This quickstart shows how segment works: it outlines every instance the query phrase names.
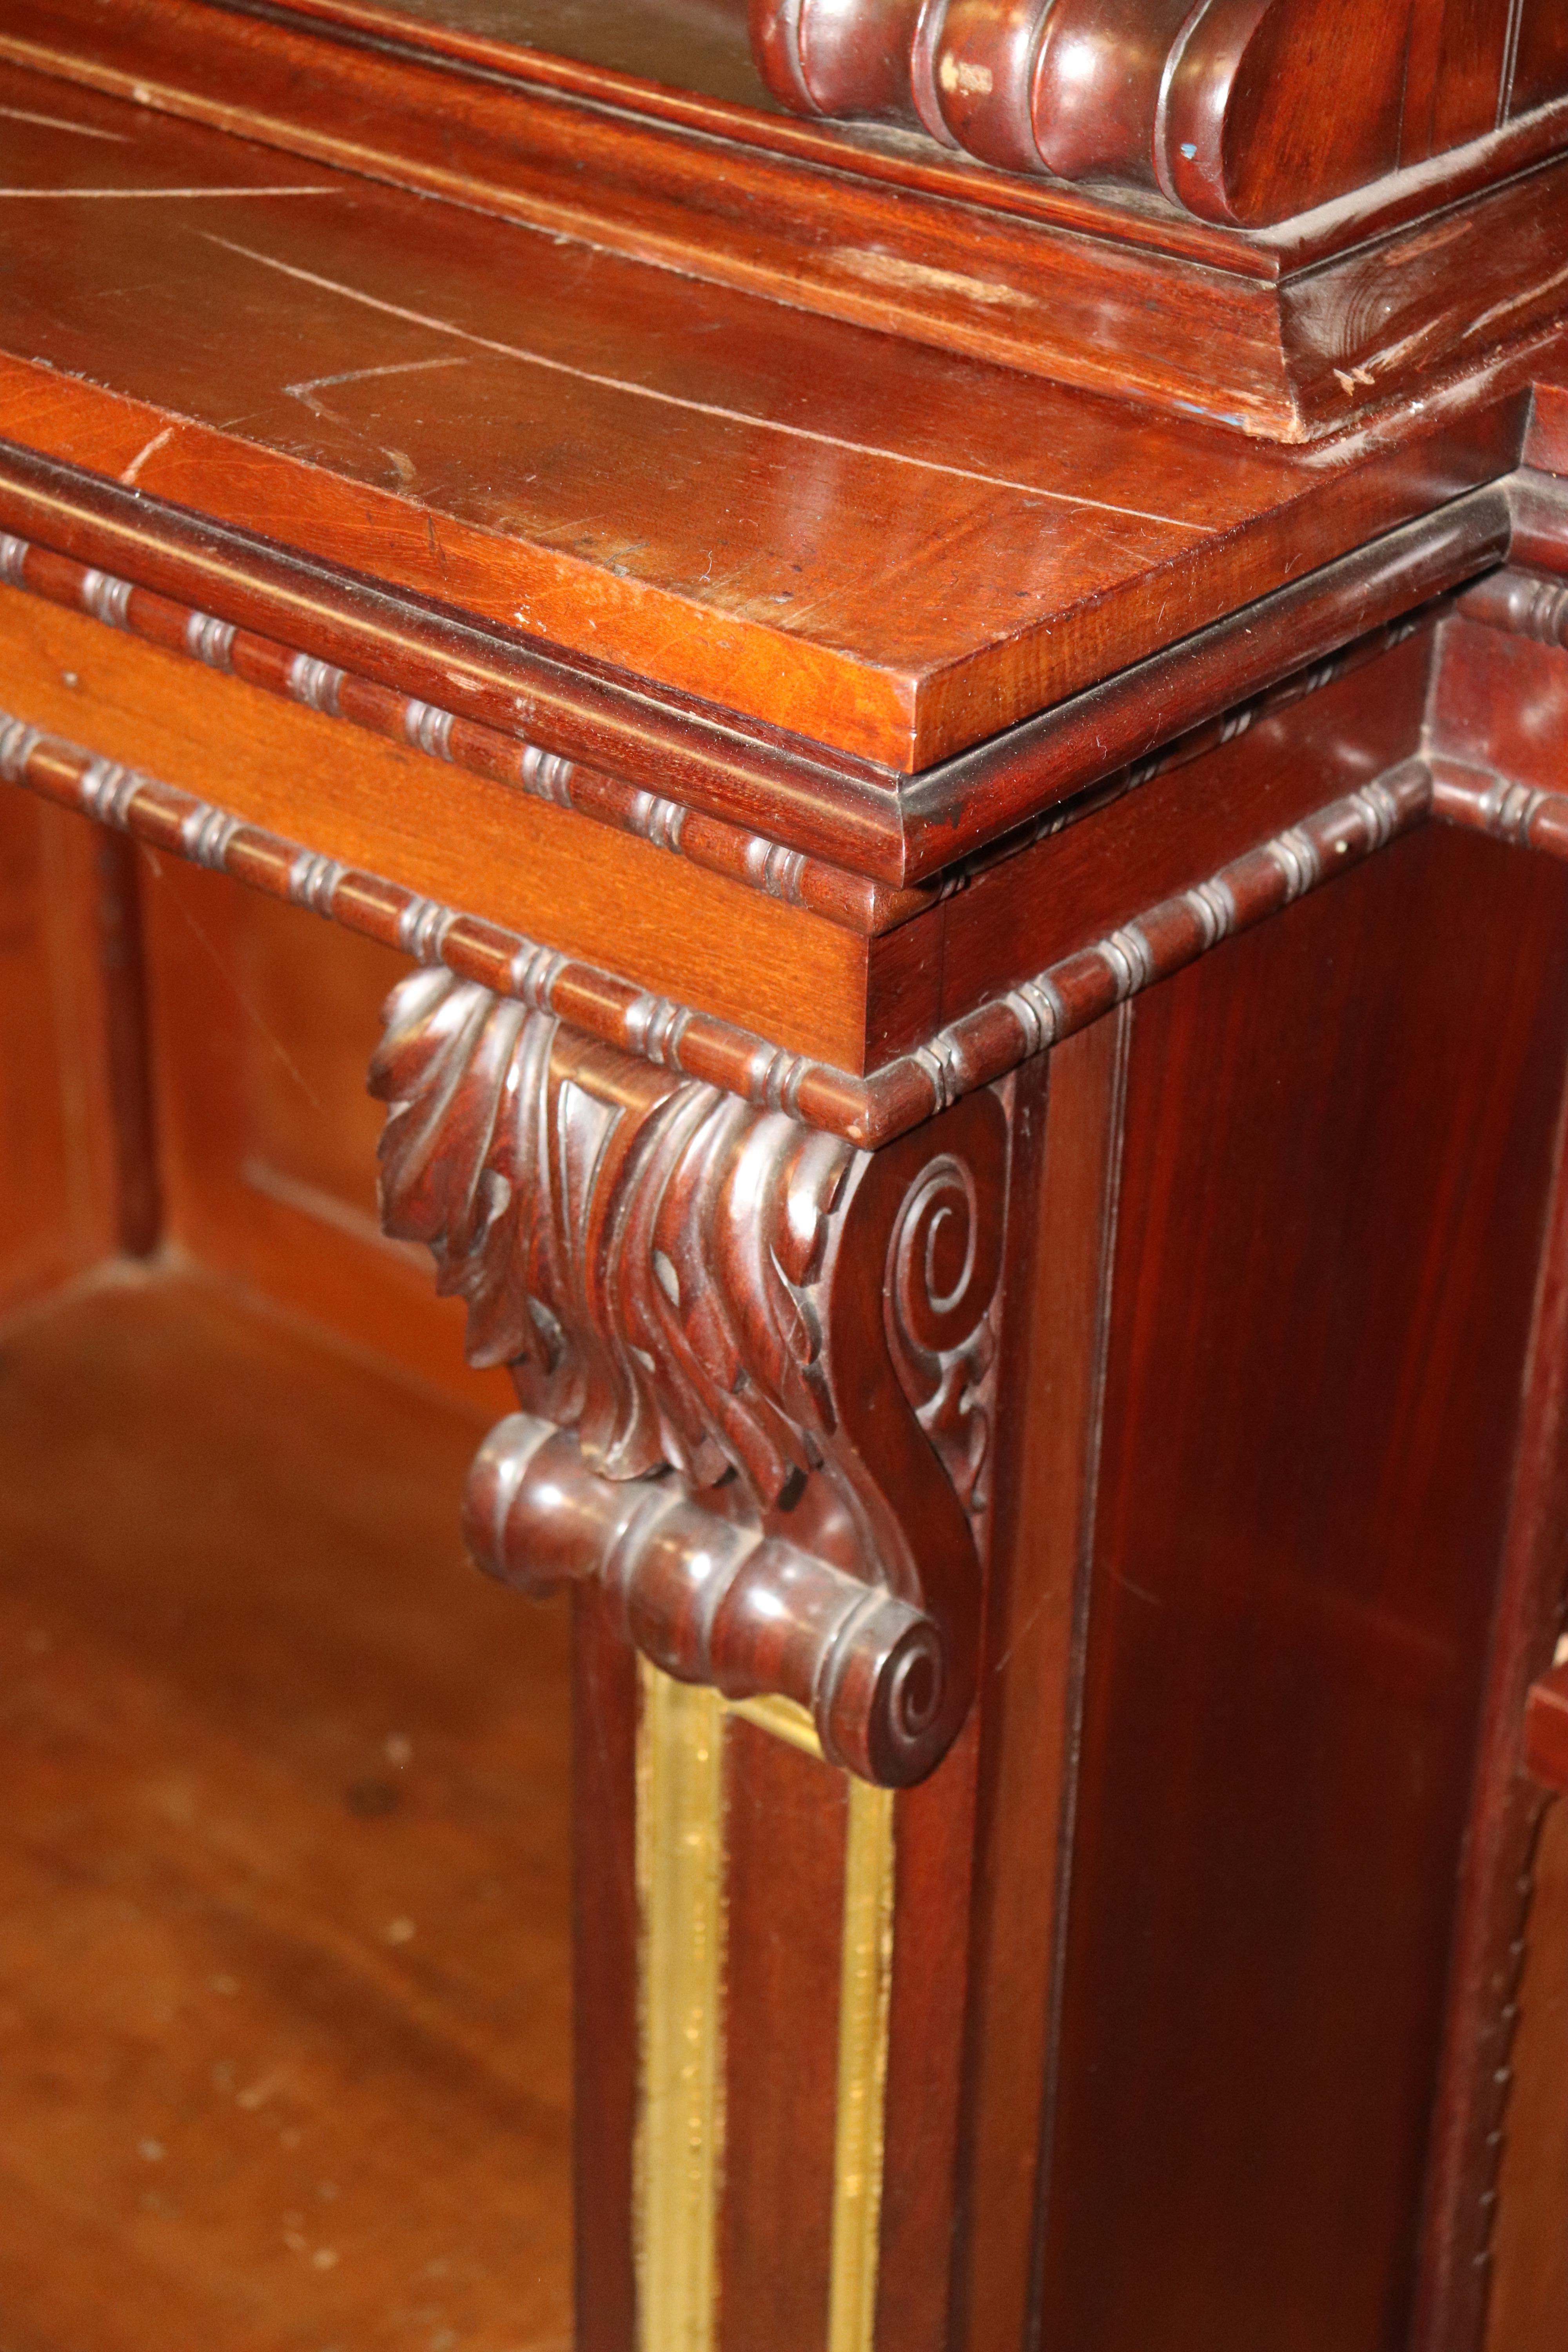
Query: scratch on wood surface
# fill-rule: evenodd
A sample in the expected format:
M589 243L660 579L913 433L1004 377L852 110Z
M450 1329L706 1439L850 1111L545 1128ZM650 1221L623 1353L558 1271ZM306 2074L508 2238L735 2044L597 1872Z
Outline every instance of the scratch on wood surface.
M734 409L574 366L569 362L473 332L451 321L420 312L208 232L201 232L207 241L285 276L434 333L450 336L483 350L622 394L693 414L903 467L1016 492L1030 499L1115 513L1204 536L1210 536L1210 527L1160 513L984 472L979 469L871 445L776 418Z
M879 285L967 299L990 307L1009 306L1036 307L1032 297L1018 288L913 261L869 248L847 247L835 249L828 257L833 264Z
M1500 318L1530 303L1538 301L1546 295L1568 281L1568 266L1563 266L1543 281L1494 304L1485 310L1465 329L1461 340L1467 340L1482 331Z
M79 187L59 188L0 187L0 198L14 200L87 200L128 201L153 199L186 201L198 199L342 194L341 188L325 184L293 184L282 185L122 188Z
M284 387L287 395L300 400L321 419L341 425L366 446L376 449L388 459L404 488L412 488L418 473L412 457L404 449L373 441L351 417L316 396L320 390L374 378L427 371L466 367L470 363L466 357L455 356L391 363L353 370L321 378L305 380ZM439 553L431 532L432 553Z
M47 114L0 104L0 117L60 131L90 139L114 143L132 143L129 134L109 131Z
M163 428L151 438L136 454L119 476L120 482L125 486L133 485L142 467L154 453L172 439L175 428L171 425Z
M434 370L465 367L471 363L462 356L409 361L363 368L285 385L284 390L289 396L301 400L315 414L339 423L348 422L338 410L314 397L320 391L363 380Z

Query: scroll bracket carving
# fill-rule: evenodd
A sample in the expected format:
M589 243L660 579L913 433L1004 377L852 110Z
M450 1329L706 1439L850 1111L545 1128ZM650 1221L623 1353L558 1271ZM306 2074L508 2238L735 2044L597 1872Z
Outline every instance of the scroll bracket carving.
M997 1096L984 1090L875 1154L587 1038L549 1015L431 970L395 991L371 1086L390 1106L382 1150L384 1223L433 1250L439 1287L467 1300L470 1359L510 1367L522 1409L492 1432L468 1478L464 1529L479 1565L526 1591L592 1578L610 1592L627 1639L668 1672L742 1698L778 1693L809 1708L826 1757L882 1785L908 1785L932 1769L963 1722L973 1692L1007 1124Z

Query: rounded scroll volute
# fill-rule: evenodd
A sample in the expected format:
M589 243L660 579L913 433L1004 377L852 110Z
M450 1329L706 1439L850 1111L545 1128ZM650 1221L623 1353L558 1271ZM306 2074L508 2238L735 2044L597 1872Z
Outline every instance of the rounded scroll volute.
M987 1444L986 1415L973 1405L973 1393L989 1368L990 1331L988 1314L998 1278L1001 1235L995 1219L984 1217L973 1167L950 1154L930 1163L907 1197L890 1247L887 1313L889 1342L900 1380L966 1510L976 1505Z

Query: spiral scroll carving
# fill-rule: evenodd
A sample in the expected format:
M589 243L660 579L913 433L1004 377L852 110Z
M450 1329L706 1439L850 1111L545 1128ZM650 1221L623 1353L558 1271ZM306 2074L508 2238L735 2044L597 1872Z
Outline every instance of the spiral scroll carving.
M977 1517L984 1508L990 1415L985 1385L996 1354L991 1309L998 1275L999 1232L984 1219L973 1169L946 1153L924 1170L906 1197L891 1240L886 1307L889 1347L902 1385L964 1508Z

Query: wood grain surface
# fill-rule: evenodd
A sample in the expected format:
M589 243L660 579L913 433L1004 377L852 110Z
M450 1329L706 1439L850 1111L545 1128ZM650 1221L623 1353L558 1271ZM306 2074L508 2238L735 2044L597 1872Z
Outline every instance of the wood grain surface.
M781 2342L808 2352L826 2352L827 2282L831 2266L847 1783L825 1766L742 1720L727 1729L726 2111L731 2124L720 2214L718 2352L770 2352Z
M1131 1067L1043 2303L1043 2334L1091 2352L1132 2339L1166 2352L1278 2352L1308 2337L1392 2349L1407 2339L1461 1850L1566 1050L1563 869L1434 830L1138 1003Z
M1114 1236L1129 1013L1105 1020L1019 1077L1015 1102L1013 1261L1006 1273L994 1513L980 1708L982 1730L960 2210L957 2340L970 2352L1028 2344L1036 2295L1035 2218L1054 2093L1059 1958L1070 1875L1088 1556L1092 1542L1110 1253Z
M567 1626L559 1610L521 1611L461 1561L451 1501L475 1435L473 1421L184 1276L110 1282L7 1337L0 1376L7 1814L0 1846L0 2013L9 2057L0 2229L5 2334L19 2344L137 2352L156 2342L273 2352L281 2345L461 2342L489 2352L563 2352L570 2338Z
M7 123L15 193L0 203L8 294L0 389L12 439L588 659L619 667L901 769L940 759L1513 463L1518 433L1478 439L1462 404L1302 461L1201 421L1165 417L885 338L290 159L8 68L0 102L79 126Z
M149 858L142 865L160 1161L168 1241L198 1262L447 1395L461 1410L486 1423L510 1406L512 1391L502 1374L476 1372L463 1360L461 1309L435 1297L425 1255L384 1240L377 1222L375 1151L383 1116L364 1088L386 992L408 969L405 959L174 861ZM458 1488L448 1498L455 1523Z
M47 1293L114 1251L123 1232L121 1180L146 1174L145 1158L121 1170L115 1110L116 1062L106 959L107 926L123 907L121 860L111 852L106 879L99 832L66 812L25 804L20 795L0 792L0 1055L6 1076L0 1096L0 1184L7 1206L0 1248L0 1308L9 1310ZM121 999L134 1023L137 993L134 974ZM146 1238L145 1221L136 1226L136 1239Z
M118 632L38 598L0 588L5 706L123 763L163 778L351 866L400 873L408 887L446 905L487 909L490 919L673 992L680 989L749 1026L777 1029L782 1042L851 1066L861 1055L864 941L837 925L492 778L468 772Z
M219 14L194 0L11 0L0 55L268 144L927 343L1248 425L1287 442L1335 432L1396 391L1410 396L1477 357L1474 338L1502 317L1515 337L1556 289L1530 250L1531 226L1568 200L1568 70L1544 0L1521 22L1508 0L1470 0L1446 34L1437 0L1406 30L1406 0L1355 0L1341 38L1333 0L1206 9L1201 21L1168 0L1020 0L921 14L910 0L758 5L753 28L785 108L836 102L823 70L851 110L921 119L935 138L823 121L711 96L715 30L735 62L736 9L454 10L326 0ZM1380 277L1418 280L1428 313L1415 339L1357 294L1372 239ZM623 61L665 48L667 75L651 81L602 62L636 26ZM527 46L553 14L571 56ZM1379 85L1381 105L1341 102L1362 72ZM1316 299L1304 310L1286 298L1289 279L1310 269ZM1444 138L1466 142L1430 152L1440 89ZM1082 189L1039 171L1089 173Z
M1499 2184L1485 2352L1535 2352L1554 2340L1568 2305L1568 2233L1562 2223L1568 2206L1568 2097L1564 2097L1563 2052L1568 2038L1568 1808L1558 1802L1549 1809L1536 1851L1523 1967L1519 1988L1520 2018L1512 2052L1513 2079Z

